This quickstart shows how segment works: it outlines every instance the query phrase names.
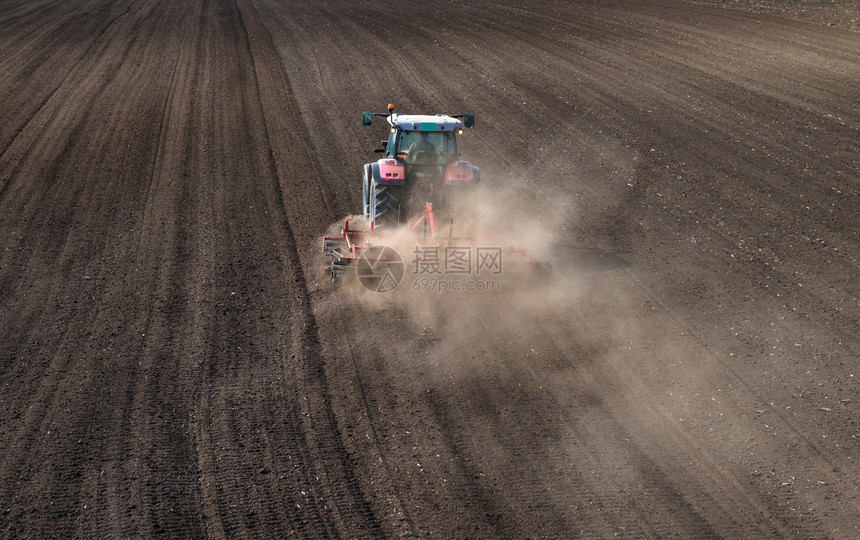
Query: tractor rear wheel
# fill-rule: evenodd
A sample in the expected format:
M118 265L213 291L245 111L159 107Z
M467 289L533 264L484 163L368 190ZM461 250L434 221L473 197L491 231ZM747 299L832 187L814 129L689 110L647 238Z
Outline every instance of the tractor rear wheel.
M390 229L396 228L401 222L405 222L405 205L406 201L401 201L401 186L390 186L382 185L372 182L369 197L368 219L374 222L374 227Z
M362 197L363 215L364 217L370 219L370 194L373 181L372 176L371 167L369 164L364 166Z

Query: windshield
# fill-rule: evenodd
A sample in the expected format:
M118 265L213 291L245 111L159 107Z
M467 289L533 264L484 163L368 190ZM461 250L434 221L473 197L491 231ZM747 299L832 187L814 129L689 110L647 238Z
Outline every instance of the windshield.
M456 159L456 144L453 132L435 132L401 131L398 138L396 154L409 163L444 164Z

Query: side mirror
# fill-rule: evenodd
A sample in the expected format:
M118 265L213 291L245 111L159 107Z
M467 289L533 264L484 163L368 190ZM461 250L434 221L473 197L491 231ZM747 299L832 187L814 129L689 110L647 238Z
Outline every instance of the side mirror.
M390 141L386 140L382 140L380 143L381 147L383 148L387 148L388 142Z
M385 151L385 149L383 148L377 148L373 150L373 153L381 153Z
M373 114L370 112L363 112L362 117L362 125L365 126L370 126L372 122L372 118Z
M474 126L475 118L474 120L474 115L470 114L465 114L463 118L463 122L465 127L468 128L473 128Z

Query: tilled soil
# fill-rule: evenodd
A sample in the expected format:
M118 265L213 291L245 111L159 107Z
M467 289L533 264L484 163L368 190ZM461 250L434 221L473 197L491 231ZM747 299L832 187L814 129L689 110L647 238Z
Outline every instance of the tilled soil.
M860 533L858 354L860 350L860 33L762 13L674 2L356 2L332 1L18 0L0 5L0 530L5 537L542 537L857 537ZM458 294L414 291L410 280L386 297L328 281L320 238L360 206L360 171L386 127L359 125L362 110L383 110L392 101L401 112L475 113L478 123L460 139L464 156L483 168L476 206L511 229L555 265L550 278L502 280L502 291Z
M797 20L857 31L860 31L860 3L856 0L693 0L694 2L706 5L716 5L731 9L739 9L756 12L760 14L775 14Z

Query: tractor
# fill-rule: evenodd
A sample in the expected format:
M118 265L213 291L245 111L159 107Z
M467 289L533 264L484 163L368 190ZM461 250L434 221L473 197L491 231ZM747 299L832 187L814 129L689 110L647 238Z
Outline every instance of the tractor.
M480 169L459 158L457 135L474 126L474 116L470 114L454 115L411 115L395 113L393 105L389 105L387 113L363 112L362 125L370 126L375 115L385 117L390 126L390 136L373 152L384 154L381 159L364 165L362 199L364 216L376 230L390 230L413 222L428 209L435 213L436 219L449 217L459 191L480 183Z
M402 264L399 254L393 261L379 259L381 254L390 253L379 249L395 239L408 239L416 245L446 253L456 245L458 249L475 244L476 221L461 230L467 234L454 237L454 220L466 213L458 201L465 199L463 191L480 183L480 170L468 162L459 159L457 136L474 126L474 116L470 114L454 115L410 115L395 113L393 105L388 105L388 113L363 112L362 125L369 126L375 116L385 117L390 126L390 135L374 152L383 154L382 158L364 165L362 199L364 225L354 226L352 216L346 219L338 236L324 236L323 253L331 259L330 276L335 281L354 262L360 260L369 248L373 248L371 266L396 262ZM543 263L534 263L526 249L519 247L510 234L495 234L500 263L503 256L507 267L522 267ZM442 220L442 227L437 228L437 220Z

